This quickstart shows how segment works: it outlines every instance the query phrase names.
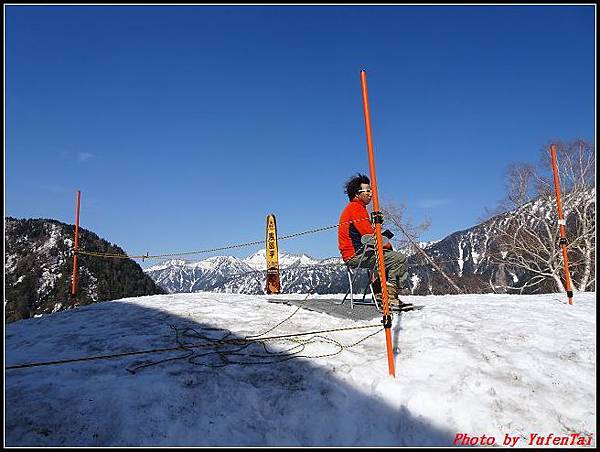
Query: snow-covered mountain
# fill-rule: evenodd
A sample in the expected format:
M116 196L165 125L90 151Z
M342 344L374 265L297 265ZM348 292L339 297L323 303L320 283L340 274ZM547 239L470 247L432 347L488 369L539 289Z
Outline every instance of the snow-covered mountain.
M285 253L280 253L278 257L279 265L280 269L285 269L303 266L318 265L321 261L313 258L305 254L298 255ZM250 256L244 259L243 262L255 270L265 270L266 266L266 254L265 250L259 250Z
M17 219L7 216L5 223L5 317L8 322L54 312L68 308L72 270L74 226L49 219ZM165 293L142 270L136 262L128 259L103 259L81 255L79 259L79 268L77 304L85 304L125 297ZM81 250L91 249L95 251L123 254L123 249L102 239L88 229L80 228L79 243Z
M204 291L255 294L265 293L266 254L261 250L244 259L228 256L216 256L197 262L173 260L142 270L136 262L128 259L105 259L80 255L79 290L78 302L86 304L100 300L163 292L197 292ZM5 218L5 313L7 322L49 313L66 308L72 267L72 247L73 227L54 220L21 220ZM467 230L456 232L436 242L425 244L425 250L465 293L501 292L507 282L518 288L533 276L524 270L500 264L491 257L499 228L526 211L529 218L542 219L541 224L553 232L557 230L554 198L550 197L536 199L514 211L501 214ZM348 289L347 273L339 258L315 259L305 254L299 255L279 253L282 293L303 293L312 292L320 294L343 293ZM414 295L454 293L454 289L438 271L418 254L409 255L409 290ZM591 230L595 231L595 189L579 193L563 195L568 237L572 242L577 225L571 213L587 209ZM592 262L587 270L592 276L585 289L593 290L595 282L595 235L594 231L589 256L572 254L571 277L576 285L582 280L582 262ZM81 228L80 249L123 254L124 250ZM538 293L556 291L550 280L547 285L538 287ZM366 285L366 275L362 271L356 284L362 288Z
M230 256L216 256L197 262L189 262L182 260L169 260L158 265L150 267L144 270L156 283L170 293L209 291L224 291L231 286L232 281L236 279L236 275L251 275L255 273L254 268L238 258ZM254 278L250 277L240 285L236 286L242 293L262 293L259 288L259 283Z
M539 225L543 230L539 231L542 238L550 231L558 242L558 228L555 197L549 196L538 198L514 210L495 216L480 224L468 229L456 232L424 248L425 252L467 293L496 292L504 292L501 288L509 283L514 286L520 287L531 278L532 274L522 268L515 268L505 264L500 264L492 258L500 230L506 230L506 224L518 218L531 222L540 220ZM418 254L413 254L409 259L409 271L412 293L419 294L431 293L436 294L455 293L448 283L433 266L428 263ZM577 215L586 210L591 230L595 229L595 188L573 194L567 194L563 196L564 212L567 223L567 233L577 230ZM581 276L580 267L574 265L573 253L571 250L571 278L577 283ZM550 292L555 290L554 284L542 286L540 292ZM591 249L592 254L589 259L593 268L595 261L595 249ZM591 284L587 290L592 290L595 285ZM546 246L542 240L538 246Z
M498 263L490 256L499 227L525 211L537 218L541 218L553 228L556 224L556 208L552 197L536 199L514 211L504 213L466 230L456 232L440 240L418 244L465 293L475 293L504 292L507 281L516 286L521 285L530 278L531 274L521 269ZM145 270L158 284L170 293L207 291L258 294L264 294L266 266L265 251L261 250L244 259L227 256L220 256L193 263L179 260L169 261ZM315 259L305 254L299 255L279 253L280 273L283 293L304 293L312 291L320 294L343 293L348 289L347 272L340 258ZM401 250L408 256L409 266L407 288L416 295L456 293L453 288L437 269L411 248ZM595 189L574 196L565 195L566 216L574 209L595 199ZM357 285L363 287L366 283L366 275L361 271ZM552 286L542 287L542 292L550 292L556 289ZM577 281L577 272L575 267L572 276Z
M195 262L188 262L181 260L170 260L144 270L156 283L170 293L193 292L207 291L252 294L265 294L266 263L265 250L260 250L242 260L231 256L218 256ZM299 255L284 253L279 253L279 259L281 284L283 293L301 293L312 291L323 294L345 292L348 286L346 272L340 258L316 259L304 254ZM366 278L362 274L360 282L365 282Z

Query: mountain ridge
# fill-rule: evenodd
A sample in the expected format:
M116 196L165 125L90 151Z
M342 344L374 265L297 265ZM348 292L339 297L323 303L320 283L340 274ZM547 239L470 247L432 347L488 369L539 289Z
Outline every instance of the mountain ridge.
M554 200L550 197L540 197L514 210L497 215L477 225L425 244L424 250L451 279L451 284L435 267L416 252L405 251L408 256L408 271L407 290L413 295L456 293L455 284L465 293L542 293L556 291L555 282L549 279L532 291L524 286L533 277L529 271L497 261L493 256L497 232L524 212L526 221L541 221L545 228L558 233ZM83 304L125 297L162 293L197 292L204 291L252 294L265 294L266 254L263 248L242 259L231 256L213 256L194 263L183 259L174 259L154 265L144 270L132 259L109 259L80 255L78 303ZM5 216L5 321L9 322L66 309L70 290L74 226L51 219L18 219ZM282 293L338 294L347 292L348 280L345 266L339 257L317 259L305 253L293 254L281 252L279 258ZM591 248L590 258L580 253L574 256L571 275L575 288L582 290L594 290L595 248ZM568 232L577 230L576 212L584 205L588 209L595 206L595 188L583 192L565 194L565 215ZM80 249L104 253L126 254L121 248L99 237L91 231L81 228ZM583 289L578 284L584 279L581 262L587 262L585 271L593 275ZM359 272L356 286L361 290L367 285L366 272ZM587 212L595 231L595 214ZM573 242L580 239L569 236Z
M551 197L540 197L512 211L504 212L466 229L452 233L442 239L420 243L424 250L464 293L507 293L519 291L532 276L530 272L493 259L492 255L496 250L495 235L502 226L524 210L537 218L549 222L555 222L555 205ZM311 290L321 294L336 293L345 293L348 289L347 275L342 260L336 257L316 259L305 254L297 255L280 253L279 259L282 291L292 293L304 293ZM234 258L235 269L222 266L217 273L209 264L208 259L200 262L203 269L202 276L198 275L194 284L186 286L198 291L232 292L254 294L264 294L266 265L265 250L260 250L243 259ZM440 272L417 251L408 251L403 249L408 259L408 276L407 289L414 295L455 293L456 289ZM169 268L171 273L168 284L157 267L144 270L168 292L191 291L176 283L185 279L182 271L187 264L183 263L178 273L174 266ZM573 208L595 196L595 188L575 195L565 194L565 201ZM366 285L366 276L361 271L358 286ZM542 292L554 291L549 282L541 288ZM207 279L212 282L209 286L202 282ZM565 216L569 217L569 209L565 209Z
M74 226L56 220L44 218L24 219L5 217L5 321L10 322L67 309L70 295L70 284L73 267L73 249ZM137 263L129 259L100 259L80 254L78 261L78 280L77 303L81 305L131 296L162 294L166 293L148 277ZM123 249L101 238L90 230L79 228L79 245L81 250L88 249L101 252L124 254Z

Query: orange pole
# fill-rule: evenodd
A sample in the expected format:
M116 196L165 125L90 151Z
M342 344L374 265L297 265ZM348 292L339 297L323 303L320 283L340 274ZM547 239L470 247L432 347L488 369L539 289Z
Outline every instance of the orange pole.
M78 264L78 250L79 228L80 199L80 192L78 189L76 197L76 217L75 222L74 243L73 270L72 277L71 292L70 301L71 307L74 307L76 300L77 286Z
M383 217L379 209L375 164L371 126L368 98L368 93L366 77L366 73L363 69L360 73L361 79L362 94L366 132L369 162L373 205L373 210L372 217L374 221L378 265L382 291L383 311L383 321L386 339L387 352L389 375L395 377L395 367L393 353L391 334L391 325L392 321L390 313L383 252L383 244L381 232L382 227Z
M567 244L565 230L566 222L564 219L561 201L559 178L558 171L556 153L555 145L551 143L551 154L553 170L554 182L557 203L559 230L560 238L559 242L561 246L565 271L565 282L569 304L572 305L573 292L571 288L571 281L568 263L567 248Z

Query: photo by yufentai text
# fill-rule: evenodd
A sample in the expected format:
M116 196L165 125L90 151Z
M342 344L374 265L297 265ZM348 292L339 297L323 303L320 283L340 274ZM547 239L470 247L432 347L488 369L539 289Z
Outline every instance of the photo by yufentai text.
M454 443L455 446L504 446L508 447L523 446L592 446L593 434L588 434L572 433L564 435L556 435L552 433L546 434L531 433L526 436L521 435L513 436L505 433L498 443L497 437L485 435L475 436L464 433L456 433Z

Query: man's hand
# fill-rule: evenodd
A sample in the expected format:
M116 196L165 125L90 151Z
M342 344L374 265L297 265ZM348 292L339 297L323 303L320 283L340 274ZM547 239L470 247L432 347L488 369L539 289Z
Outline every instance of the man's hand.
M373 234L366 234L361 237L361 243L367 247L373 248L374 250L375 246L375 235ZM389 243L389 239L387 237L383 236L382 237L383 243L383 247Z

